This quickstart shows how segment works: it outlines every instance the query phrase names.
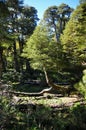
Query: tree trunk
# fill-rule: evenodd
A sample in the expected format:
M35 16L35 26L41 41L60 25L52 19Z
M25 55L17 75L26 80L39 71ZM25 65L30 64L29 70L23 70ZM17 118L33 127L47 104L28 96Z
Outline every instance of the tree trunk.
M23 64L24 60L22 56L21 58L21 56L23 49L24 42L23 37L21 40L19 37L18 42L19 40L19 45L20 55L19 59L20 67L20 72L23 72Z
M2 64L1 55L1 51L0 54L0 80L2 76Z
M38 96L43 96L44 93L49 93L50 92L52 88L47 88L49 89L44 89L40 92L34 93L20 92L12 91L8 91L10 95L11 94L19 96L20 95L33 97L33 96L37 97Z
M32 70L30 66L30 63L28 59L26 59L26 72L28 72L31 76L32 74Z
M53 23L55 32L55 36L57 43L59 40L59 38L57 33L57 29L54 18L53 19Z
M16 41L14 40L13 48L14 52L14 67L17 72L20 72L20 69L18 59L16 47Z
M59 31L60 29L60 36L63 30L62 23L62 18L60 18L60 26Z
M59 91L63 93L64 95L65 92L69 92L70 88L68 85L66 86L59 85L52 82L49 78L46 70L45 67L43 68L46 80L46 81L49 87L50 86L52 91L54 89L57 91Z
M2 68L3 63L2 58L2 51L3 53L2 48L0 45L0 80L2 76L3 66Z

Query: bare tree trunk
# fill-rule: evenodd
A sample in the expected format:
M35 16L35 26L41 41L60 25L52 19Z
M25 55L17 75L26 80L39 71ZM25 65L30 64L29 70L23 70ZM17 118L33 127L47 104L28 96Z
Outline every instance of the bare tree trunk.
M20 95L29 96L43 96L44 93L48 93L52 91L54 89L58 91L61 91L64 96L65 93L63 92L69 92L70 88L68 85L64 87L65 86L59 85L58 85L52 82L49 78L46 70L45 67L43 68L46 80L47 83L49 87L50 85L50 88L43 89L41 92L33 93L17 92L13 91L9 91L10 94Z
M19 96L20 95L33 97L32 96L38 97L36 96L43 96L44 93L49 93L50 92L52 88L47 88L49 89L43 89L41 92L33 93L20 92L13 91L9 91L10 96L11 94Z
M69 90L70 88L68 85L64 87L64 86L53 83L49 78L46 70L45 67L43 69L44 71L47 84L52 88L50 89L54 89L58 91L64 91L62 92Z

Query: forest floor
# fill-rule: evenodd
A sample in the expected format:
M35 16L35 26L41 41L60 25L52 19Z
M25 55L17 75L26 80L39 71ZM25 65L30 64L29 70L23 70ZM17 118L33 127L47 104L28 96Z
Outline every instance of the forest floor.
M66 97L58 97L58 95L54 94L56 95L52 94L47 94L47 96L32 97L27 97L19 96L21 97L17 96L14 95L12 100L13 102L13 104L28 104L41 105L39 104L53 108L58 108L58 109L67 107L71 107L72 106L76 103L85 104L86 102L82 99L84 98L79 97L76 95L71 95L70 97L64 96Z
M46 93L42 96L36 96L38 97L33 96L29 97L31 96L27 96L21 95L23 96L19 95L14 95L16 94L11 95L12 97L12 103L16 105L17 104L34 104L36 105L39 104L37 105L41 104L45 106L48 106L53 108L57 108L70 107L74 105L76 103L85 104L86 102L81 96L80 98L77 94L73 95L75 94L68 96L63 96L60 94L56 94ZM7 89L5 88L9 86L1 84L0 86L1 90L3 88ZM4 91L0 90L0 95L2 95ZM35 88L34 86L33 90Z
M51 130L51 128L54 130L58 129L57 128L66 130L69 128L74 130L79 128L85 130L86 128L86 100L82 97L76 93L77 94L73 93L72 92L70 96L54 93L53 94L49 92L50 93L43 93L43 95L41 96L33 96L28 94L38 92L40 92L43 87L40 88L39 86L24 85L22 84L18 86L19 85L15 85L14 88L9 90L9 89L8 85L0 83L0 96L3 100L1 105L3 105L3 103L5 103L2 112L1 129L3 126L11 130L8 128L14 127L16 130L25 129L29 128L29 129L33 130L32 128L34 128L34 130L48 130L47 129ZM3 119L7 119L5 120L5 123L3 123ZM77 115L78 113L78 117Z

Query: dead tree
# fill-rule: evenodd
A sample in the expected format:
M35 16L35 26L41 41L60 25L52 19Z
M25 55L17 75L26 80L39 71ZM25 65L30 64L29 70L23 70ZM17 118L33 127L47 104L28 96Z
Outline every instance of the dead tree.
M44 89L40 92L34 93L29 93L21 92L9 91L10 94L20 95L27 96L42 96L45 94L43 93L48 93L53 92L51 91L55 89L58 93L59 92L62 93L64 96L65 93L69 93L70 89L70 87L68 85L64 86L53 83L49 78L47 72L45 68L43 68L46 80L47 84L48 84L49 88Z

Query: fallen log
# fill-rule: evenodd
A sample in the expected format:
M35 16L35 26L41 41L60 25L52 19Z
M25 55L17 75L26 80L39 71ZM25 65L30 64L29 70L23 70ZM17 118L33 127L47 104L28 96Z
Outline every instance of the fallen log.
M34 97L39 96L43 96L43 94L51 91L52 90L52 86L51 88L43 89L41 92L33 93L22 92L10 91L9 92L10 95L14 95L13 94L18 96L20 95L27 96L31 96L29 97L36 96Z
M69 97L71 89L70 85L60 85L52 82L52 81L49 77L45 67L43 67L44 72L46 81L48 85L49 86L53 89L54 89L59 92L60 92L64 95L67 93Z

